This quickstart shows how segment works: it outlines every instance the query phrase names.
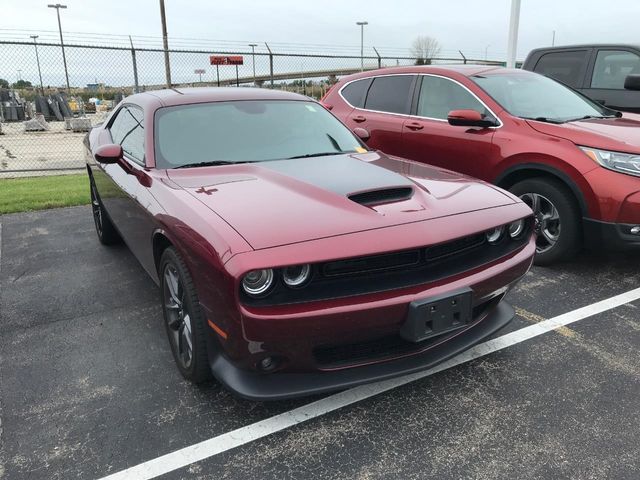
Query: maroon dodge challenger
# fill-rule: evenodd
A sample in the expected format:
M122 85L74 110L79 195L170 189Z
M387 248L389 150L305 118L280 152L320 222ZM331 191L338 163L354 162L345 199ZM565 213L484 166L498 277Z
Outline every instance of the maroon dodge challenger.
M530 267L535 250L532 211L516 197L496 187L455 173L371 151L321 104L300 95L262 89L219 88L215 89L171 89L128 96L102 125L95 127L85 140L93 213L99 241L107 245L123 240L159 287L166 329L177 367L185 378L198 383L214 377L237 395L254 400L280 399L339 389L426 369L474 345L511 321L515 312L502 298Z

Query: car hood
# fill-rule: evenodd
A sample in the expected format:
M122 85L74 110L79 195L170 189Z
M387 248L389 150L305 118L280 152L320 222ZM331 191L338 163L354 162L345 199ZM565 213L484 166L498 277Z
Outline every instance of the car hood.
M581 120L562 124L554 124L527 120L528 124L537 131L549 135L566 139L578 145L587 146L607 150L635 153L640 153L640 115L630 114L626 114L619 118Z
M248 164L169 170L168 174L171 180L225 220L255 249L260 249L431 219L511 204L518 200L494 186L445 170L389 157L375 151L364 154L327 156L302 159L272 161Z

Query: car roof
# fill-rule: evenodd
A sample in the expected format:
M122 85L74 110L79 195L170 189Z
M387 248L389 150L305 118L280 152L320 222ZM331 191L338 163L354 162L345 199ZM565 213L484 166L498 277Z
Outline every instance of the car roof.
M533 50L531 52L562 50L584 48L630 48L640 50L640 44L611 43L595 43L593 44L576 44L559 46L545 47L540 47Z
M126 101L140 104L159 103L163 106L168 106L198 103L224 101L267 100L284 100L311 101L309 97L295 93L263 88L217 87L191 87L189 88L175 88L149 91L136 94L127 97Z
M493 65L467 64L454 64L452 65L417 65L393 67L386 67L374 70L370 70L344 77L341 81L349 81L360 78L366 78L382 74L388 75L391 74L415 74L426 73L447 75L452 73L464 76L471 76L492 71L505 71L513 69L507 69L501 66Z

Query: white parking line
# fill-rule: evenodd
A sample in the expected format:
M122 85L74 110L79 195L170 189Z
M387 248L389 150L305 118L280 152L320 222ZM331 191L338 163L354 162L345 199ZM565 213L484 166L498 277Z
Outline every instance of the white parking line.
M151 479L248 443L387 391L514 345L575 322L640 299L640 287L627 292L512 332L480 344L445 362L429 370L385 381L353 388L327 397L295 409L215 437L170 453L107 476L102 480L134 479L138 480Z

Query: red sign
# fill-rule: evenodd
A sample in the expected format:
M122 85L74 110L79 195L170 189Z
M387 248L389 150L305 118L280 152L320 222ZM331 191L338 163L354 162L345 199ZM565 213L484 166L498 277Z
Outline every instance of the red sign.
M243 65L243 56L215 56L211 55L210 58L210 65Z

